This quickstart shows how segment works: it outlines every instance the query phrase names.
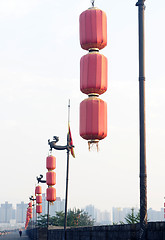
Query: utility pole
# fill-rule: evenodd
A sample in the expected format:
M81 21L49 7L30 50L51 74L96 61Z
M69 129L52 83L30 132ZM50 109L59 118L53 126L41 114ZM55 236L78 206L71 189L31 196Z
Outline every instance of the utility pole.
M140 240L144 240L146 239L147 219L147 182L146 161L146 137L145 116L145 54L144 33L144 14L145 6L144 4L145 0L139 0L136 4L137 7L138 5L138 15L139 37L139 102L140 132L140 233L139 238Z

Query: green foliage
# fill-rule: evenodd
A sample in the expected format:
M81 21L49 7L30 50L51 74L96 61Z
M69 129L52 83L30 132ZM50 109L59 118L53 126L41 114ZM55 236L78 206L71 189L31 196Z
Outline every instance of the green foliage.
M112 222L112 225L123 225L125 223L121 221L118 222Z
M135 216L134 209L133 207L131 210L131 213L129 214L127 214L126 218L125 216L126 223L131 224L135 224L140 222L140 210Z
M67 226L93 226L94 222L94 220L84 211L79 209L75 209L73 210L69 210L67 214ZM49 225L56 226L64 226L64 222L65 214L64 212L56 212L56 215L52 217L49 217ZM47 215L40 215L37 221L39 227L46 227L47 225Z
M47 227L47 215L46 214L44 215L39 215L38 219L37 220L37 224L38 226L43 228L46 227Z

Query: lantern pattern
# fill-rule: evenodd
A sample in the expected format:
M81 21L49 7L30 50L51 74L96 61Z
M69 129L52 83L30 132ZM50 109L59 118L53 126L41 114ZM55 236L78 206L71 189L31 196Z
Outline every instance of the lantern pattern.
M84 139L88 140L89 148L91 143L96 143L98 147L98 141L104 139L107 135L107 104L103 100L99 99L99 95L100 95L107 91L107 81L108 77L107 75L108 67L107 58L103 55L98 52L102 49L107 45L107 20L105 12L101 10L94 7L92 7L87 10L81 13L79 18L80 38L80 44L83 49L89 51L89 53L81 58L80 63L80 88L81 92L88 95L88 99L86 99L80 103L80 136Z
M41 196L42 192L42 189L40 185L38 185L38 187L37 185L35 189L36 201L36 213L40 214L41 212L42 214L42 204L41 206L42 200L42 194Z
M56 183L56 173L53 171L56 167L56 158L53 156L51 155L46 158L46 167L48 170L48 172L46 174L46 182L48 186L47 191L46 189L46 193L47 201L52 202L56 201L56 189L53 187Z

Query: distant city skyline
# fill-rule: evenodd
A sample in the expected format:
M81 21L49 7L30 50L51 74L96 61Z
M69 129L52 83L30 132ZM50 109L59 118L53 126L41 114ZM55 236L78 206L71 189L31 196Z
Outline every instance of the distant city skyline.
M123 208L121 207L112 207L112 211L102 211L91 204L88 204L88 205L81 209L88 213L89 216L91 216L91 219L94 219L94 225L107 225L115 223L116 224L120 224L121 222L126 223L125 218L127 214L132 212L131 211L132 207ZM4 203L0 203L0 227L4 224L9 224L5 226L7 226L11 225L14 226L25 223L26 217L26 212L28 205L28 203L21 202L21 203L16 204L16 209L14 209L12 203L8 203L7 201ZM164 208L161 208L159 212L151 208L150 207L147 211L148 215L148 219L150 222L153 221L165 221L164 216ZM49 206L49 212L50 216L55 216L56 211L57 212L64 211L65 201L59 197L57 197L57 199L54 203L54 204ZM43 215L47 214L47 202L45 198L45 194L42 194L42 210L43 210L41 215ZM138 208L134 207L133 206L135 214L137 214L139 210ZM34 212L33 216L35 221L36 221L36 212ZM35 207L34 210L35 211Z

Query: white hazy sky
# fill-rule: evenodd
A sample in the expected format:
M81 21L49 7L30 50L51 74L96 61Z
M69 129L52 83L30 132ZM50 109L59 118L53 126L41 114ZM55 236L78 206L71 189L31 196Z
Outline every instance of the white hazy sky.
M14 203L22 201L27 202L29 197L33 194L36 182L36 177L40 174L46 175L45 163L49 148L47 142L54 135L60 136L60 145L66 144L67 124L67 109L68 99L71 98L71 128L75 149L76 159L70 158L69 195L69 207L83 207L88 204L94 204L97 208L110 211L113 206L120 207L139 207L139 155L138 70L138 9L135 5L137 1L129 0L122 1L96 0L95 5L106 12L108 23L108 46L100 52L108 58L109 87L107 92L100 97L108 103L108 137L100 142L100 149L98 153L94 151L89 152L87 142L79 136L79 104L87 96L79 91L79 67L80 57L88 53L80 48L79 39L79 15L91 5L90 0L72 0L68 1L46 0L0 0L0 134L0 203L7 201ZM146 116L147 142L148 208L159 209L163 206L165 191L165 68L164 62L165 54L165 32L164 28L165 18L165 1L147 0L145 13L146 47ZM57 182L56 187L58 196L65 198L66 160L66 152L52 151L57 159ZM46 187L42 186L44 192Z

